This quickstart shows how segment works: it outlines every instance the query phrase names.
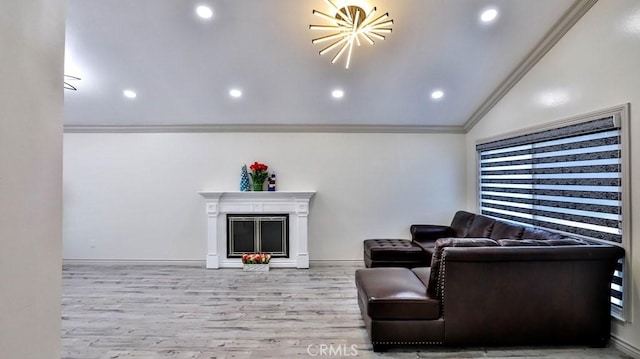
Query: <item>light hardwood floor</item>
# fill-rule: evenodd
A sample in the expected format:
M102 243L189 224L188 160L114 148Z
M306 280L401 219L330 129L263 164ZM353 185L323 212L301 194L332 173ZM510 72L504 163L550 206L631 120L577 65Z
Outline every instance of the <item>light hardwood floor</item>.
M528 348L451 348L429 347L393 348L387 353L373 353L358 309L354 279L355 266L312 266L310 270L276 269L264 273L247 272L237 269L206 270L202 265L184 265L68 264L63 266L62 358L86 359L163 358L303 358L326 357L385 358L630 358L613 348L597 349L578 347Z

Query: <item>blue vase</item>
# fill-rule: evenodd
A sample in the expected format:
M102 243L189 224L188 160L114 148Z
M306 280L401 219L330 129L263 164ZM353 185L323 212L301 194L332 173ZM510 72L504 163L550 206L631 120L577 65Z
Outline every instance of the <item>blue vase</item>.
M250 191L251 187L250 186L249 177L247 167L246 165L243 165L241 169L240 187L240 191Z

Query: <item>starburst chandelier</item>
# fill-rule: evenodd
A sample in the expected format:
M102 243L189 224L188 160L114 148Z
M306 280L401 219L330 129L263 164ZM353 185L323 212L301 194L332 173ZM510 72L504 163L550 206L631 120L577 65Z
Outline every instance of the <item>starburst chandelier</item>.
M392 29L389 27L394 23L387 12L375 18L376 7L373 7L371 11L367 14L364 9L359 6L351 5L346 2L344 6L338 6L331 0L324 0L331 6L331 12L336 14L333 16L313 9L313 14L330 22L326 25L310 25L310 30L333 31L328 35L319 37L312 40L313 44L334 41L319 52L322 55L333 50L336 51L330 63L335 63L347 51L345 67L348 70L354 45L361 46L361 40L367 41L370 45L374 45L374 39L381 40L385 39L384 34L391 33Z

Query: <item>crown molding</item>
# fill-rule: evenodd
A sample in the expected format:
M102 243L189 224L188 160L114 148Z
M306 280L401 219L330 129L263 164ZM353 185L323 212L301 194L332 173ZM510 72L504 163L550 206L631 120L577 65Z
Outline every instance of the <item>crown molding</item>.
M563 15L518 65L498 86L480 106L473 113L463 126L465 134L468 132L526 75L528 71L536 65L545 55L593 6L599 0L576 0Z
M434 133L463 134L465 129L461 126L422 126L400 125L230 125L205 124L201 125L123 125L119 126L113 125L64 125L64 133L201 133L224 133L241 132L264 133Z

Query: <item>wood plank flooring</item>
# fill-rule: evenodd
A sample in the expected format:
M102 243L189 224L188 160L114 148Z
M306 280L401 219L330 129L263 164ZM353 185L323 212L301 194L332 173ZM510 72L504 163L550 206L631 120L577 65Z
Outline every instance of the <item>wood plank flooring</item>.
M373 353L358 309L354 279L355 266L312 266L310 270L274 269L268 272L245 272L239 269L206 270L203 265L186 265L68 264L63 266L62 359L148 359L173 358L180 359L241 358L302 358L325 357L380 358L561 358L609 359L629 357L612 348L598 349L579 347L523 348L457 348L423 347L393 348L387 353Z

